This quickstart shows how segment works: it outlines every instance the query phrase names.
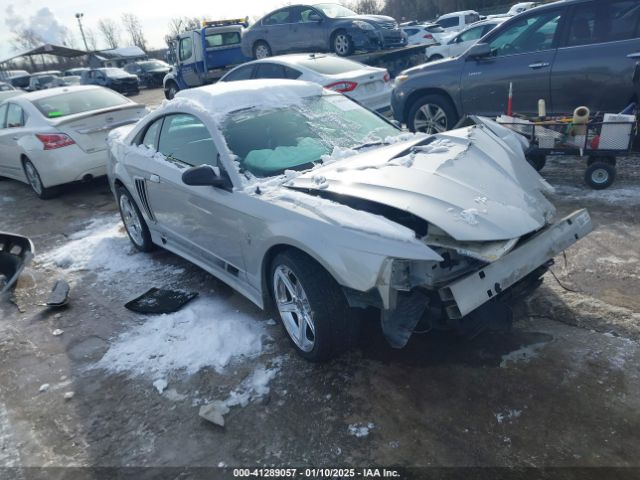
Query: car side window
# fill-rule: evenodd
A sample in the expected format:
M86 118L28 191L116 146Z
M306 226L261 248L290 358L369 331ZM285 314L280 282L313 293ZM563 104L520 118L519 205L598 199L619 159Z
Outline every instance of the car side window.
M518 19L505 29L498 33L490 42L491 49L494 56L502 56L526 53L547 50L552 48L561 15L559 9L554 11L542 13L524 18Z
M285 74L285 78L294 80L299 78L302 74L303 73L293 68L292 68L284 66L283 67Z
M188 114L172 114L165 117L160 134L159 150L169 161L177 161L190 166L207 164L218 167L218 152L214 142L206 126L195 116Z
M610 2L594 2L589 5L582 5L574 10L568 26L567 46L576 46L613 41L627 40L638 37L638 23L640 19L640 4L633 0L622 0Z
M157 142L159 130L162 124L163 118L160 118L153 122L147 129L142 139L141 145L142 144L153 150L158 150Z
M6 128L6 122L5 122L8 105L6 104L5 104L0 106L0 128L2 129Z
M464 32L458 36L458 43L462 42L466 42L480 39L484 30L484 26L478 26L480 27L475 27L468 30Z
M313 15L318 16L317 10L309 7L300 7L294 15L295 19L291 22L303 23L307 23L314 21L308 18Z
M418 33L418 29L404 29L405 33L409 36L412 36Z
M25 115L23 109L18 105L13 103L9 103L6 118L6 128L14 128L21 127L25 125Z
M263 20L263 25L267 26L274 25L290 23L291 9L284 9L274 13Z
M448 17L450 18L441 19L437 22L441 27L446 28L455 27L459 25L459 18L457 17Z
M286 78L284 69L282 65L275 64L271 63L261 63L256 65L256 71L255 78L268 79L279 79Z
M254 67L252 64L247 66L239 67L234 70L224 77L224 81L234 81L251 79L253 73Z
M192 56L193 48L193 43L191 37L187 37L180 40L179 49L179 59L183 61L188 59Z

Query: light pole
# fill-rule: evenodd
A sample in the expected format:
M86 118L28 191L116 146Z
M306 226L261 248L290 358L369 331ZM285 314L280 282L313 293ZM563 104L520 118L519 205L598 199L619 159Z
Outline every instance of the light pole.
M87 44L81 20L84 15L83 13L76 13L75 16L77 19L82 37L84 44L85 48L85 52L89 50Z

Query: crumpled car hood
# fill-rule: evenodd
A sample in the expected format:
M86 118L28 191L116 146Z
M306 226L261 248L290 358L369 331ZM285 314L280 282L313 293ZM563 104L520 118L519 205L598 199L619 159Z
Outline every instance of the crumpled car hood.
M433 136L430 143L424 146L424 137L368 151L308 172L288 182L285 186L319 193L330 192L334 201L341 202L341 196L363 199L409 212L436 226L458 241L492 241L514 239L540 229L552 219L556 209L541 193L552 188L527 164L521 145L512 133L505 133L488 121L483 125L464 128Z

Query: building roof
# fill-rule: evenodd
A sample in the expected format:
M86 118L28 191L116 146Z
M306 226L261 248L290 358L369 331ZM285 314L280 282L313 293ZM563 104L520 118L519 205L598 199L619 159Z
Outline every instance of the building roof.
M0 59L0 64L4 63L19 57L26 56L45 54L63 57L74 57L86 55L88 52L81 50L74 49L64 46L49 44L44 44L35 48L22 51L14 54L8 58Z

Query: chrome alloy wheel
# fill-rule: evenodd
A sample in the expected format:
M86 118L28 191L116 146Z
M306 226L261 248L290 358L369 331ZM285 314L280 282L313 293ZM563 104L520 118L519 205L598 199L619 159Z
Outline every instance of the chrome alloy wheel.
M343 56L347 55L349 52L350 41L346 34L341 34L336 35L334 42L335 51L338 55Z
M39 195L41 195L43 191L43 186L39 175L37 171L33 165L30 161L25 161L24 167L26 175L30 185L35 192Z
M414 127L415 131L423 132L429 134L440 133L446 131L448 126L447 118L446 114L442 108L435 104L431 104L427 103L418 109L414 118Z
M131 238L135 244L141 247L144 245L144 240L142 226L142 222L134 206L129 198L126 194L120 194L119 205L125 227Z
M315 325L311 308L306 294L300 282L297 277L290 268L284 265L279 265L274 271L273 277L274 297L284 325L289 335L296 345L304 352L309 352L314 349L315 341Z

